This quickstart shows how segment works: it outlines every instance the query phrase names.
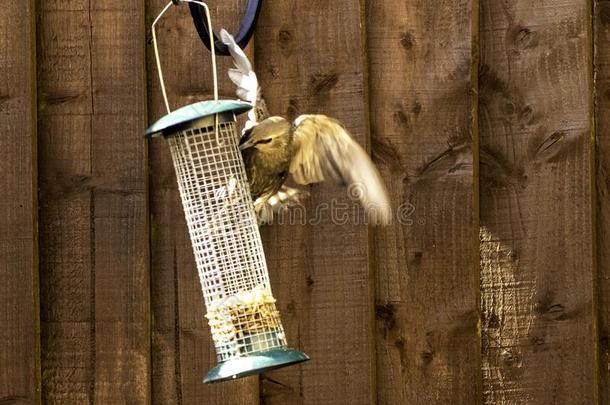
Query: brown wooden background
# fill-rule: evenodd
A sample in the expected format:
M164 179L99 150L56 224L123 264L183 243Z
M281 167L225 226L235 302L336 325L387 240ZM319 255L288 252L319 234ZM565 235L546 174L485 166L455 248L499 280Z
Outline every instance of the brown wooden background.
M265 227L263 233L272 282L291 345L308 352L312 362L231 383L203 386L202 377L215 362L193 259L166 144L162 141L145 142L141 134L163 111L147 28L167 0L5 0L0 11L0 404L480 404L610 404L610 1L579 0L332 0L265 1L251 52L272 113L290 116L317 111L338 117L371 152L382 171L396 207L407 207L408 221L385 228L333 224L326 216L319 225ZM198 41L186 7L181 7L160 24L161 47L172 105L182 105L212 97L208 53ZM210 0L216 24L236 29L245 0ZM330 185L313 186L309 206L346 194ZM235 97L224 72L231 61L221 60L223 96Z

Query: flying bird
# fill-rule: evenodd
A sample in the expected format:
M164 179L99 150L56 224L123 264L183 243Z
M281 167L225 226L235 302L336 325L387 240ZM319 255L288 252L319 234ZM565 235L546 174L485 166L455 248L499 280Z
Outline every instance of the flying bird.
M252 104L239 146L244 161L251 194L260 223L270 222L274 213L287 206L294 205L307 195L305 191L289 187L284 184L289 176L298 184L305 185L331 179L348 188L351 194L358 198L371 224L388 224L391 219L391 209L387 191L378 171L366 152L337 120L323 115L301 115L293 123L280 116L269 116L256 75L248 58L229 33L222 29L220 33L222 42L227 45L235 64L228 72L230 78L237 86L237 94L239 98Z

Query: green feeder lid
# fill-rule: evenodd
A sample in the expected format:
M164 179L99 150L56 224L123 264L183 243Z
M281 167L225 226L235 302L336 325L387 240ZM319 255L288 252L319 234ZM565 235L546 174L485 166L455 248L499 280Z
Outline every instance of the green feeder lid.
M228 113L240 114L251 109L252 105L246 102L235 100L208 100L185 106L178 109L162 117L147 129L145 136L149 138L154 136L161 135L168 136L177 132L182 128L187 126L194 121L217 114Z
M261 373L275 369L303 362L308 361L309 357L304 353L300 351L288 348L277 348L271 350L222 362L211 370L204 378L204 383L212 383L231 380Z

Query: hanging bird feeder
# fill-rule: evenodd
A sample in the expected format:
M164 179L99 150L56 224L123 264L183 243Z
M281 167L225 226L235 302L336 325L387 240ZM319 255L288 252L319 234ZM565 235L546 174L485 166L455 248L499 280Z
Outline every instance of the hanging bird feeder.
M264 252L242 158L238 146L239 140L235 116L251 109L251 104L241 101L219 100L214 45L210 44L214 85L214 100L200 102L171 111L166 93L156 39L155 26L163 15L174 3L187 2L202 8L205 12L207 27L212 31L209 9L205 3L193 0L173 0L162 11L152 25L153 41L161 88L168 113L146 131L146 137L163 136L169 144L207 311L207 317L215 347L219 364L208 373L203 382L207 383L234 379L309 360L308 356L302 352L288 348L284 331L271 289Z

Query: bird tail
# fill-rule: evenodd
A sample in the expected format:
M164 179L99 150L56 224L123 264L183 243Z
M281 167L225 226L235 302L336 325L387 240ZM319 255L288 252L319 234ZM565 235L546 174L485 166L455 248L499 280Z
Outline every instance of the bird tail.
M248 122L245 129L249 129L268 116L268 114L264 100L262 98L261 91L257 77L247 56L235 41L232 35L222 28L220 34L221 40L228 48L235 64L235 68L229 69L228 74L230 79L237 87L236 93L239 98L252 104L253 108L248 115Z

